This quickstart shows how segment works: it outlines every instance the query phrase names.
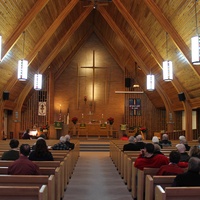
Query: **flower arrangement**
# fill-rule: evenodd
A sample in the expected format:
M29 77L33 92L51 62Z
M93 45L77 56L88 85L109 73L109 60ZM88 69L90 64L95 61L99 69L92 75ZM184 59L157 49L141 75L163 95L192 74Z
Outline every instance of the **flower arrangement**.
M75 124L77 123L78 119L77 117L73 117L71 121Z
M141 127L140 130L141 131L144 133L148 130L147 129L146 127Z
M40 131L44 132L47 131L49 128L48 124L45 125L40 128ZM46 131L44 131L44 130L45 130Z
M114 118L110 117L106 120L109 122L109 123L111 126L114 122Z

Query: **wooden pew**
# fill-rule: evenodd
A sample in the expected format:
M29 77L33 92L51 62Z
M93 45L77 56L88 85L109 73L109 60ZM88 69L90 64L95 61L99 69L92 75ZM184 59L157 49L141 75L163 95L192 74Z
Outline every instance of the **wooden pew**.
M28 186L32 187L35 186L41 187L43 185L47 185L47 190L48 194L46 195L48 200L49 199L54 200L55 198L55 179L54 175L51 175L50 177L46 175L9 175L0 175L0 186ZM11 193L14 191L10 190Z
M156 175L157 171L160 169L158 168L145 168L142 170L138 169L137 174L137 200L142 200L144 199L145 187L145 181L146 175Z
M3 200L29 200L27 199L36 200L48 200L47 187L46 185L42 185L41 187L35 186L0 186L0 199Z
M55 188L55 192L58 200L64 196L64 164L63 162L55 161L32 161L35 163L40 167L38 168L45 167L50 167L55 168L55 183L56 187ZM13 161L0 161L0 167L7 167L13 163Z
M159 185L157 185L155 189L155 200L199 200L200 198L200 187L166 187L165 190Z
M145 192L145 200L154 200L155 198L155 189L156 185L160 185L164 188L166 187L170 187L173 182L175 177L176 177L175 175L171 176L156 176L146 175Z

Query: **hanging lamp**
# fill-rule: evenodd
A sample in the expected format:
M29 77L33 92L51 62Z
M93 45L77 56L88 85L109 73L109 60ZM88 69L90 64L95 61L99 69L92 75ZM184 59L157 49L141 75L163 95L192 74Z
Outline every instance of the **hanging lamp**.
M41 90L42 88L42 74L35 74L34 77L34 89L37 90Z
M149 91L153 91L155 88L155 76L151 74L147 75L147 90Z
M197 13L196 2L199 0L195 0L195 13L196 29L196 33L197 35L191 38L191 47L192 61L193 65L200 65L200 47L199 49L200 45L200 37L198 31L198 24Z
M172 61L168 60L168 35L166 32L166 50L167 60L165 61L163 61L163 80L166 81L172 81L173 79L173 68Z
M20 60L18 62L18 80L21 81L25 81L27 80L28 72L28 61L24 59ZM24 35L23 42L23 56L24 58L24 54L25 38L25 32L23 32L23 37Z

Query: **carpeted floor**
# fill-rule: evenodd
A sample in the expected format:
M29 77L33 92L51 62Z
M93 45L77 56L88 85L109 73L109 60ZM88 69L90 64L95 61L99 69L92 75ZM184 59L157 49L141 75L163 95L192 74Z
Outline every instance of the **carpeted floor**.
M126 186L120 176L109 156L109 152L80 152L80 157L77 164L64 196L63 200L109 200L132 200L131 193L128 191Z

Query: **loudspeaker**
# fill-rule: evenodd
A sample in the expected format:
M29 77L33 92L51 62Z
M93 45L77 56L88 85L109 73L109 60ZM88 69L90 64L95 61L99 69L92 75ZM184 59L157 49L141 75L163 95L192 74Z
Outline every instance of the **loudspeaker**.
M180 93L179 92L178 97L180 101L185 101L186 97L185 99L185 95L182 91L182 93Z
M3 93L3 100L9 100L9 92L5 91Z
M131 78L125 78L125 87L131 87Z

